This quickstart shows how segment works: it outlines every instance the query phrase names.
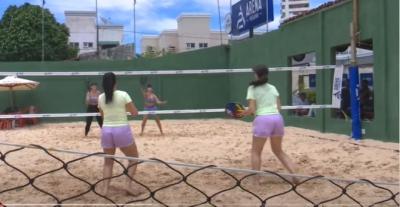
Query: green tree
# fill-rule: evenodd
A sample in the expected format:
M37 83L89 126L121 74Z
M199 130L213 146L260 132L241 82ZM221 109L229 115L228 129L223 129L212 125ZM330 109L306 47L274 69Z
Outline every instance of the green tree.
M42 7L36 6L27 3L19 7L15 6L9 6L0 20L0 61L36 61L41 60L42 50ZM78 50L68 46L68 42L69 32L67 27L63 24L58 23L48 9L44 9L44 42L45 60L63 60L75 58L77 55Z

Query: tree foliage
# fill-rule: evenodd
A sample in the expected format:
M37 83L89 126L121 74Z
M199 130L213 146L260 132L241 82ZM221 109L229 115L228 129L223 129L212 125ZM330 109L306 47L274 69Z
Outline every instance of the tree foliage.
M41 60L42 52L42 7L36 6L27 3L19 7L15 6L9 6L0 20L0 61L36 61ZM44 42L45 60L63 60L75 58L77 54L77 50L68 46L68 42L69 32L67 27L63 24L58 23L48 9L43 9L44 22Z

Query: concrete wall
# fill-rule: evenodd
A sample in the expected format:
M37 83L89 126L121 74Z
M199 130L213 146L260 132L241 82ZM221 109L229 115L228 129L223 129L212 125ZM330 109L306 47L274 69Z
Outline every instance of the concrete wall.
M146 36L142 37L141 43L142 47L142 53L146 52L146 47L149 46L154 47L158 52L163 50L168 51L168 48L171 46L175 47L177 53L190 51L191 50L199 49L199 43L207 43L209 48L210 47L221 45L220 36L220 32L210 31L210 25L211 17L206 14L182 14L177 20L178 25L177 30L167 30L163 31L160 35L156 37L150 36ZM222 31L223 44L228 44L228 34ZM186 43L194 43L196 47L192 48L188 48Z
M128 44L126 45L122 45L115 47L107 49L100 50L99 55L98 57L97 52L84 53L79 56L79 60L99 60L97 59L104 60L130 60L134 59L136 54L135 52L134 45L132 44Z
M103 41L110 42L108 41L117 42L121 45L123 41L123 26L118 26L104 25L100 25L99 28L99 41Z
M66 25L69 29L70 34L69 41L70 42L78 42L79 44L79 54L96 51L97 46L96 39L96 16L95 12L85 12L89 14L85 15L80 15L70 16L66 14ZM91 48L84 48L83 42L89 42L93 43L93 47Z

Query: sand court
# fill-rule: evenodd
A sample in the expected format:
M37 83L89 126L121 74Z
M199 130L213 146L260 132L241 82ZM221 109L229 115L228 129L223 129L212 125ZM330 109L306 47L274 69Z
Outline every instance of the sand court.
M141 158L156 158L161 160L203 165L213 165L230 168L250 169L251 123L236 120L218 119L204 119L202 120L164 120L165 136L160 135L154 122L150 121L143 136L139 136L140 121L130 121ZM398 143L388 143L366 139L357 144L344 135L324 133L287 126L283 147L297 165L297 174L314 176L319 175L343 179L363 179L391 183L399 183L399 158ZM83 136L84 122L69 123L44 124L28 128L0 132L0 142L26 145L37 144L47 148L61 149L89 153L100 152L100 129L95 125L87 138ZM187 206L201 203L207 200L205 196L182 181L182 176L167 166L159 163L140 163L135 178L153 191L171 185L173 186L159 190L155 194L156 199L167 205ZM260 201L245 190L253 192L263 199L290 190L291 186L276 176L253 176L242 180L242 188L237 187L212 197L212 202L217 205L260 205ZM25 149L6 154L6 161L32 177L62 166L60 162L38 149ZM61 200L90 190L89 185L72 177L63 169L37 178L34 184L51 193ZM236 181L229 175L220 170L206 169L192 174L186 181L209 196L229 188L235 187ZM302 185L296 190L314 203L318 203L341 194L342 190L326 180L316 179ZM102 178L102 170L103 158L93 156L68 164L68 170L78 177L90 183L94 183ZM54 203L54 198L36 190L31 186L22 188L0 194L1 202L6 203ZM350 195L367 205L390 197L387 191L365 184L355 184L347 189ZM125 174L112 180L109 198L119 204L147 198L149 194L144 187L137 186L145 192L137 197L126 195L121 189L125 180ZM0 162L0 192L24 184L28 181L22 174ZM263 152L262 169L279 173L287 173L272 152L268 142ZM294 192L289 193L269 199L267 204L280 204L284 203L303 205L310 204ZM90 203L112 203L90 191L83 196L66 201L65 203L85 204ZM50 152L65 162L82 157L77 155L55 152ZM353 201L345 195L328 204L349 204ZM196 169L172 166L185 176ZM137 204L153 204L160 205L160 203L150 198ZM122 174L123 168L115 163L114 175ZM240 179L249 173L231 173L235 178ZM16 147L0 146L2 154ZM384 186L394 191L398 193L398 186ZM384 205L395 206L395 202L388 202ZM127 160L119 160L126 165ZM121 152L117 151L117 155L122 156ZM343 186L347 184L338 182Z

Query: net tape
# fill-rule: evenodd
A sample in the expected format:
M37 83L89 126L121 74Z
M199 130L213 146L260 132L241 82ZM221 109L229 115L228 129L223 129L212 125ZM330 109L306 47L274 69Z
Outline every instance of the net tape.
M98 196L108 201L110 205L118 206L122 206L130 204L139 204L145 201L151 200L163 206L168 206L168 204L158 199L157 194L171 187L183 184L193 190L200 193L204 197L203 201L189 206L198 206L206 204L213 206L217 206L213 199L220 194L231 191L237 188L247 193L259 201L260 206L266 206L271 199L293 192L306 202L313 206L321 206L325 204L336 200L342 197L348 198L352 203L348 205L364 206L361 200L350 193L350 187L358 183L364 183L378 190L384 191L387 196L367 206L374 206L380 204L386 205L399 206L398 200L399 192L394 192L381 184L375 183L369 180L365 179L350 181L352 180L335 180L321 176L309 176L296 185L292 184L286 176L272 171L255 172L250 172L240 178L236 177L231 169L220 168L213 165L201 166L197 166L193 165L191 172L186 174L172 163L166 162L162 160L154 158L149 160L134 158L124 157L124 159L136 160L136 162L130 166L126 167L118 160L116 156L110 156L103 153L92 153L90 154L75 152L83 156L66 162L49 151L58 151L47 149L39 145L32 145L28 146L7 144L0 145L18 146L20 147L6 151L0 150L0 162L6 164L1 166L8 166L26 178L26 183L21 185L6 189L0 188L0 196L5 193L10 192L30 186L36 190L54 199L54 206L59 206L92 192ZM73 173L69 168L69 165L94 156L99 156L111 158L124 170L120 173L109 178L104 178L94 182L90 182ZM62 164L61 167L49 170L38 167L43 170L39 175L31 177L25 172L16 166L7 161L7 157L11 154L27 148L34 148L43 151L48 156L56 160ZM180 176L179 180L156 189L152 189L128 174L128 169L136 165L139 165L150 161L159 163L165 167L169 168L171 171ZM102 194L95 189L102 181L116 179L122 176L126 176L133 182L146 189L146 196L141 198L132 197L132 200L122 204ZM83 192L62 199L56 195L41 188L37 185L38 179L44 176L59 171L64 171L73 178L87 185L87 189ZM207 194L205 190L191 182L190 178L200 172L211 169L218 171L229 177L235 184L212 194ZM263 197L245 186L244 181L249 178L257 175L261 173L274 177L290 187L286 191L265 197ZM300 186L321 179L327 180L330 185L341 191L339 195L332 195L328 199L318 202L304 195L298 190ZM390 185L400 185L391 183ZM342 185L338 183L346 183Z
M252 68L241 68L237 69L208 69L186 70L151 70L143 71L145 70L139 71L115 71L111 70L107 71L100 71L92 72L88 71L84 72L0 72L0 76L60 76L99 76L103 75L108 72L112 72L117 75L122 76L130 76L153 75L177 75L182 74L180 75L191 74L213 74L236 73L245 73L252 72ZM273 72L280 71L297 71L316 70L333 69L338 66L332 65L325 65L323 66L307 66L285 67L281 67L269 68L269 71Z
M81 117L96 116L100 116L100 113L43 113L41 114L16 114L0 115L0 119L10 119L31 118L68 118ZM143 111L139 112L139 115L153 115L157 114L161 115L162 114L166 115L167 114L187 114L210 113L224 113L226 109L188 109L184 110L169 110L147 111ZM332 108L336 108L331 105L301 105L299 106L282 106L282 109L317 109ZM131 115L128 112L127 115Z

